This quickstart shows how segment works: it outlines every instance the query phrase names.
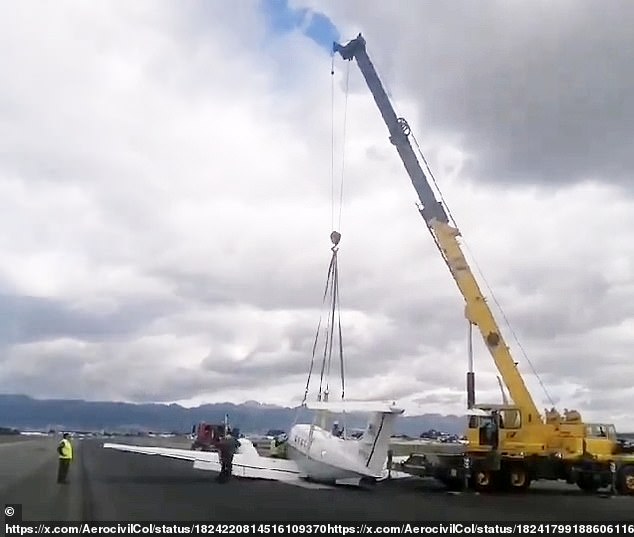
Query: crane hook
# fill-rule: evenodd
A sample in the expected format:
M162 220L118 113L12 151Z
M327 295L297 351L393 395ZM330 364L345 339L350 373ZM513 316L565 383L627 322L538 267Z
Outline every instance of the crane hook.
M330 235L330 241L331 241L333 245L332 250L334 251L337 247L338 244L341 239L341 235L342 234L337 231L333 231Z

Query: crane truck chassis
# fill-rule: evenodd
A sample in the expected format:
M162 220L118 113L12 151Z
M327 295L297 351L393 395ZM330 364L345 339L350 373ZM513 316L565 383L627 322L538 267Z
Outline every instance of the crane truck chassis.
M475 405L475 377L473 372L467 372L467 401L469 420L467 431L467 444L461 453L450 454L438 451L426 454L412 453L403 461L390 465L394 469L420 476L435 477L451 488L467 487L482 491L504 490L525 491L534 480L564 480L578 485L582 490L590 492L610 485L621 494L634 495L634 451L619 442L613 425L591 424L584 423L578 411L566 410L563 416L553 408L541 415L524 381L464 255L459 240L460 232L445 208L442 201L438 201L409 141L411 130L406 120L397 116L368 55L364 38L360 34L345 45L333 43L333 54L339 53L344 60L356 61L389 132L389 140L395 147L420 200L419 211L465 301L465 315L470 325L478 328L513 402L509 405Z
M529 488L532 482L539 480L559 480L576 485L585 492L592 493L606 487L620 494L631 495L634 484L634 447L625 440L617 440L614 425L587 424L586 444L596 441L603 443L606 439L615 446L614 452L601 458L588 451L579 456L565 457L558 452L541 454L520 452L512 449L495 449L496 437L483 438L480 447L492 444L489 449L478 449L473 446L457 446L450 452L444 449L431 447L426 453L413 453L391 464L391 469L416 476L434 478L441 482L450 490L475 490L480 492L523 491ZM486 436L488 426L496 415L503 416L505 412L516 412L517 408L507 405L488 406L475 408L482 414L471 413L468 427L469 435ZM509 429L500 428L500 435L508 434Z

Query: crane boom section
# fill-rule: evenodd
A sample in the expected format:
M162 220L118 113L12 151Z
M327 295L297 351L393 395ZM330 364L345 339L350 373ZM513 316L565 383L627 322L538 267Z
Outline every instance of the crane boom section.
M349 60L355 58L390 133L390 140L397 150L422 203L429 214L442 222L447 223L449 219L441 204L437 203L434 194L420 165L408 138L408 129L404 121L398 118L385 91L376 71L365 49L365 41L361 35L344 46L334 43L334 50L339 52L344 59Z
M530 423L536 423L540 418L540 414L511 354L500 332L492 312L483 295L462 251L458 241L459 231L450 225L433 220L427 222L432 232L452 274L466 302L465 315L470 322L477 326L500 374L508 388L510 396L516 405L521 408L526 420Z
M409 141L409 127L404 119L398 118L386 93L375 69L367 54L363 37L359 36L345 45L333 44L333 51L340 53L345 60L355 59L390 133L390 140L397 150L422 204L421 213L437 244L466 302L466 315L468 320L477 326L509 391L510 396L517 406L521 408L528 422L536 423L540 418L540 414L503 339L494 317L480 290L476 280L466 260L458 240L459 231L449 224L449 217L442 204L438 201Z

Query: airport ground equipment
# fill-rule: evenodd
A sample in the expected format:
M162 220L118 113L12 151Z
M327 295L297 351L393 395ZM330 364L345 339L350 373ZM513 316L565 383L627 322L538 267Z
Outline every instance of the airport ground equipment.
M406 120L397 116L368 55L364 38L360 35L345 45L333 44L333 53L339 53L344 60L355 60L363 76L389 131L390 141L395 147L420 199L419 210L466 303L465 314L471 326L477 327L508 390L512 404L475 404L475 380L473 371L467 372L467 396L469 411L467 444L461 453L433 453L409 456L397 469L419 475L434 476L453 489L465 483L478 490L526 490L534 479L565 480L589 492L612 484L621 494L634 494L634 452L619 442L613 424L585 424L579 412L567 409L562 415L554 408L541 415L504 340L491 310L484 297L464 255L459 241L460 233L443 202L438 200L410 142L411 130Z

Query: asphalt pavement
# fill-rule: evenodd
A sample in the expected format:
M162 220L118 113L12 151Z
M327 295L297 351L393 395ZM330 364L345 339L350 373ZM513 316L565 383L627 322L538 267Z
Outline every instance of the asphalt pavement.
M550 484L533 488L525 494L509 495L452 494L444 491L432 481L413 479L400 480L379 484L375 490L367 491L349 487L326 490L313 490L290 485L256 480L234 479L225 485L214 482L215 473L194 470L189 462L103 449L101 440L75 440L75 459L70 471L68 485L56 485L55 439L30 442L21 446L2 446L0 456L9 479L0 482L0 503L22 503L24 520L146 521L194 520L217 521L399 521L622 521L634 519L634 498L586 495L575 488Z

